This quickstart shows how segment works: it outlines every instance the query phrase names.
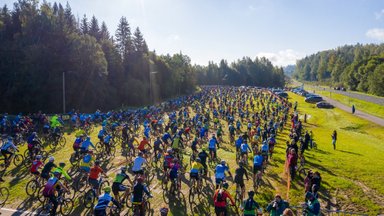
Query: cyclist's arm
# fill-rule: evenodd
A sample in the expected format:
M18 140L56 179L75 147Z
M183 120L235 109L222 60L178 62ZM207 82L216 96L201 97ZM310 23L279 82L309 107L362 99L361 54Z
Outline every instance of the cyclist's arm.
M231 202L232 206L235 206L235 201L234 200L228 191L224 191L228 194L227 195Z
M151 193L149 192L146 186L143 187L145 193L150 197L152 197Z
M71 179L71 178L65 170L62 170L62 174L63 174L66 180L70 181Z

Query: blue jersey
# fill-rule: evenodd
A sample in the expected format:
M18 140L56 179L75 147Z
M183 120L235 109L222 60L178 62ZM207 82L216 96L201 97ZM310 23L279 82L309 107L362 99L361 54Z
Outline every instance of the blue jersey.
M211 138L209 142L209 146L207 146L211 149L215 149L216 148L217 140L215 138Z
M241 144L240 148L242 153L246 153L248 151L249 147L247 143L242 143L244 144Z
M109 204L113 199L111 195L107 193L104 194L99 196L98 198L98 202L96 206L93 208L96 210L102 210L106 209Z
M254 156L254 158L253 162L255 166L261 166L263 163L263 158L264 160L263 156L259 155L255 155L257 156Z
M104 139L104 143L105 143L109 144L112 137L111 135L107 135Z
M238 138L235 143L237 148L241 148L240 147L243 142L243 140L240 136L239 140Z
M221 164L220 164L216 166L215 172L215 176L217 179L221 179L225 178L225 171L228 171L229 169L229 167Z

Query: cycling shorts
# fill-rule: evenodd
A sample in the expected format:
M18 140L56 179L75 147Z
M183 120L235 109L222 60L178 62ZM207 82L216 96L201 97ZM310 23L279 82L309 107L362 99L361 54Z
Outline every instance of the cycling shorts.
M126 189L128 188L124 185L120 183L114 182L112 185L112 190L114 194L118 194L120 192L128 190Z
M199 173L197 172L198 173L194 172L192 173L190 173L190 178L192 179L193 178L197 180L199 180Z
M93 189L98 189L99 187L99 181L97 179L93 179L89 178L88 181L90 185L91 185Z

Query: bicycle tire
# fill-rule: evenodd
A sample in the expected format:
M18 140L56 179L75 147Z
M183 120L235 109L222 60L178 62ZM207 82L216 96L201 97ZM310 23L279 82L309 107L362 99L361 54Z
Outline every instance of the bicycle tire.
M29 181L26 185L26 186L25 190L27 195L30 196L34 196L40 185L39 184L37 180L35 179L33 179Z
M189 201L191 204L194 200L194 195L195 197L193 186L189 189Z
M96 196L93 190L91 189L87 191L83 198L83 202L85 207L89 209L89 208L93 207L95 199L96 199Z
M43 192L44 187L40 187L37 193L37 198L40 203L44 203L45 199L45 198L42 192Z
M74 207L74 203L72 199L68 198L64 198L66 199L63 199L61 204L60 205L60 211L62 215L66 216L70 215Z
M59 146L64 147L66 143L66 138L63 136L61 136L58 141L58 145L61 145Z
M3 206L5 204L9 197L9 189L5 187L0 187L0 206Z
M24 157L20 154L15 154L13 158L13 162L16 167L21 165L23 162L24 161Z

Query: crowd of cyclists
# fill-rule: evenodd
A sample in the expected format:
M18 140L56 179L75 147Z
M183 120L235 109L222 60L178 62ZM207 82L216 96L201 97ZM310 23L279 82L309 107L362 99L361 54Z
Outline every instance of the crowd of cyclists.
M248 216L262 214L263 209L254 198L256 193L261 190L263 177L273 156L278 134L282 132L288 121L291 121L290 139L287 143L287 165L291 180L295 179L299 158L304 161L304 151L310 146L311 138L308 132L304 133L297 111L287 99L280 97L265 89L250 87L241 88L233 87L204 87L200 92L156 105L134 110L102 112L98 111L92 114L84 114L72 112L67 116L54 115L50 118L40 112L29 116L18 115L12 119L6 114L2 117L0 128L3 135L1 152L4 157L2 176L6 175L11 162L16 166L25 166L33 176L32 180L26 184L26 193L44 203L40 211L47 211L54 216L59 211L64 215L70 214L74 207L74 197L79 198L86 208L90 208L94 215L119 215L125 208L134 215L146 215L150 210L151 186L154 170L161 170L160 182L169 199L181 193L183 187L188 187L190 202L196 196L206 193L214 207L216 215L221 216L230 215L231 212ZM308 172L305 178L306 208L307 215L317 215L317 193L320 186L321 178L319 172ZM66 139L63 130L72 131L75 137L72 141L73 152L67 160L58 162L50 155L66 147ZM277 194L274 200L264 209L272 215L280 215L290 205ZM229 160L227 153L231 147L236 148L236 154ZM236 188L236 192L233 196L228 189L232 183ZM161 215L168 215L169 208L160 208ZM28 149L22 154L18 153L25 142ZM114 173L114 180L110 183L107 173ZM229 164L237 164L233 176ZM186 185L182 185L182 179L188 179ZM203 191L207 186L211 189ZM300 142L300 148L296 145Z

